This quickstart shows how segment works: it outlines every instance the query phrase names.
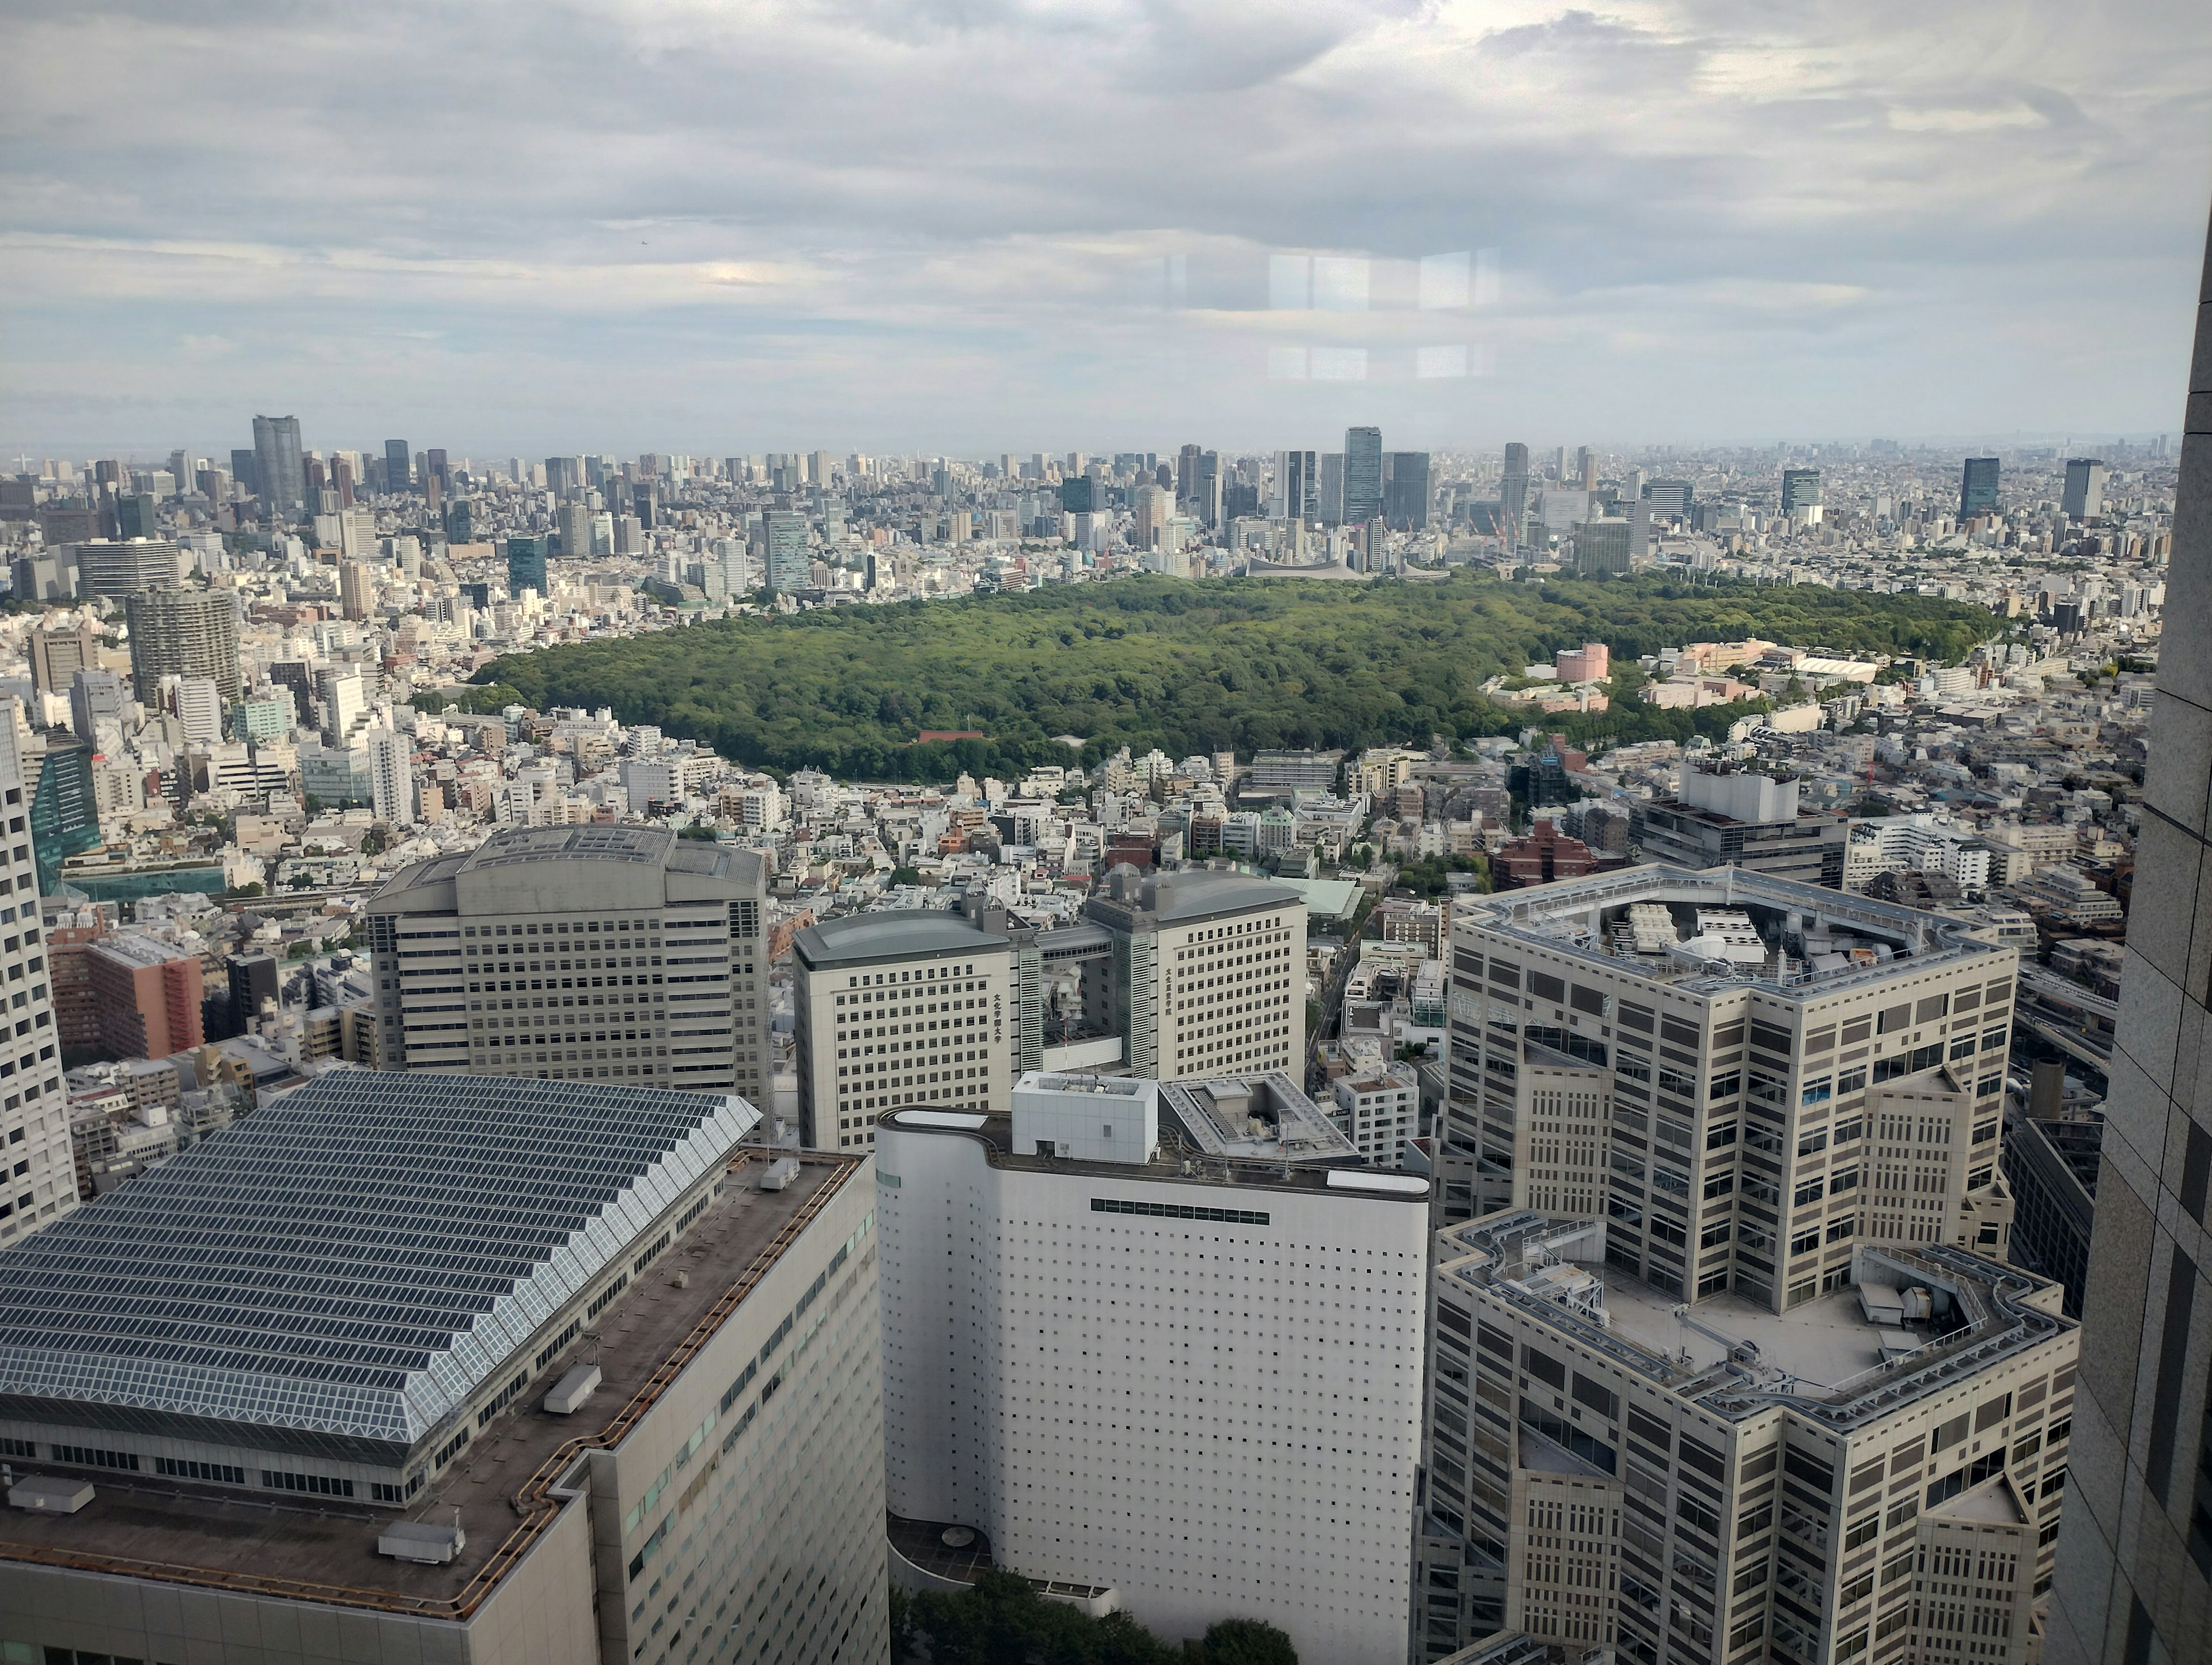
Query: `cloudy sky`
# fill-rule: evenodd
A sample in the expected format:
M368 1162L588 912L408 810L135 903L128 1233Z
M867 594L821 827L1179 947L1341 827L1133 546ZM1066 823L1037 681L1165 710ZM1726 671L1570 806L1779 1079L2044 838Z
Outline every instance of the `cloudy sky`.
M854 0L820 4L709 0L349 6L11 0L0 56L0 446L9 456L245 445L252 412L297 412L310 447L368 447L393 434L475 456L551 451L1011 450L1329 445L1348 422L1380 422L1391 445L1629 444L1870 435L2119 434L2177 427L2212 181L2212 8L2197 0L1635 0L1584 11L1534 1Z

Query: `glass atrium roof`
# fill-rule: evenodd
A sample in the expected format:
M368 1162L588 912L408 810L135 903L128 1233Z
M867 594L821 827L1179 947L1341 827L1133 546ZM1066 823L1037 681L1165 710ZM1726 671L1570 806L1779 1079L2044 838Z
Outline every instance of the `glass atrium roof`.
M693 1182L719 1165L761 1118L742 1098L605 1085L339 1069L275 1101L232 1127L0 1254L0 1395L32 1415L68 1417L71 1406L221 1421L410 1447L503 1367L545 1320L611 1266Z

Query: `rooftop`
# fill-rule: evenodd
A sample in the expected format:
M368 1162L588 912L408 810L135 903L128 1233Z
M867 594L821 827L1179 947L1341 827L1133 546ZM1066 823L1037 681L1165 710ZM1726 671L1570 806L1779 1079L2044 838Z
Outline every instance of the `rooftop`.
M144 1427L149 1417L218 1423L234 1442L395 1465L736 1145L760 1118L743 1099L586 1084L337 1069L0 1254L0 1389L13 1419Z
M682 1360L708 1337L779 1260L786 1246L859 1170L860 1159L809 1152L787 1188L766 1192L744 1183L729 1185L665 1265L631 1285L573 1346L568 1360L596 1363L603 1375L598 1393L567 1418L544 1412L540 1401L566 1365L556 1360L528 1395L492 1423L406 1512L415 1521L462 1525L467 1544L449 1565L417 1565L379 1555L375 1540L395 1522L395 1512L324 1498L295 1502L139 1475L94 1474L94 1501L76 1515L0 1512L0 1559L62 1564L154 1579L450 1618L465 1618L558 1514L562 1500L548 1494L587 1449L612 1448L652 1407ZM738 1152L736 1170L767 1152Z
M751 886L760 882L762 858L754 851L682 838L659 826L594 825L512 829L495 833L473 851L441 854L404 868L371 897L371 905L451 908L459 900L485 905L488 912L519 892L534 893L533 900L543 902L556 890L566 895L565 908L574 910L605 906L634 906L645 902L664 873ZM599 868L590 878L569 871L565 864L588 863ZM549 879L549 870L566 875L556 881Z
M1005 948L1011 941L1005 933L985 928L955 911L904 910L848 915L806 927L795 934L793 947L802 963L811 970L879 963L934 955L981 951Z
M1092 1161L1021 1153L1013 1149L1012 1117L910 1108L884 1113L878 1124L885 1128L974 1139L985 1146L989 1165L1031 1172L1054 1172L1107 1181L1175 1183L1192 1188L1191 1206L1208 1206L1206 1190L1229 1187L1313 1194L1338 1192L1427 1205L1428 1183L1410 1175L1406 1189L1351 1190L1334 1182L1345 1170L1319 1162L1250 1158L1232 1150L1224 1155L1213 1154L1171 1139L1164 1127L1159 1152L1147 1163Z
M1985 956L1992 969L2013 958L2012 951L1969 935L1971 921L1729 866L1695 870L1649 864L1492 896L1468 896L1455 902L1455 921L1659 982L1703 993L1748 985L1801 1000L1883 980L1903 961L1917 970ZM1770 952L1761 963L1725 962L1692 947L1697 911L1737 910L1746 915ZM1641 903L1662 905L1674 920L1677 942L1663 952L1637 951L1629 910Z
M1158 925L1191 923L1270 906L1305 906L1302 894L1281 883L1227 869L1191 869L1139 876L1133 868L1117 867L1109 874L1106 890L1093 896L1088 908L1092 916L1113 923L1119 918Z
M1729 1293L1688 1304L1605 1262L1605 1222L1522 1212L1501 1212L1438 1234L1437 1273L1443 1285L1480 1289L1572 1334L1578 1342L1717 1414L1735 1419L1781 1403L1829 1427L1848 1428L1956 1381L1960 1374L2075 1327L2060 1313L2060 1285L2016 1267L1943 1246L1861 1245L1854 1251L1849 1285L1778 1315ZM1934 1311L1929 1318L1906 1322L1897 1315L1896 1291L1911 1287L1929 1291Z
M1162 1105L1186 1140L1209 1157L1309 1163L1358 1163L1358 1153L1334 1120L1282 1071L1258 1075L1186 1079L1160 1084Z

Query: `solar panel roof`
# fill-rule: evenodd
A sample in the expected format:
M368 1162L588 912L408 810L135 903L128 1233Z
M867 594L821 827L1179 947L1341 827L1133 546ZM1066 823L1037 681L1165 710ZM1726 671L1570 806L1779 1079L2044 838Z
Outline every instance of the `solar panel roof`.
M627 1254L641 1234L757 1124L759 1113L740 1098L593 1084L336 1070L20 1243L0 1249L0 1401L25 1413L100 1421L195 1418L385 1446L411 1446L503 1366L549 1316Z

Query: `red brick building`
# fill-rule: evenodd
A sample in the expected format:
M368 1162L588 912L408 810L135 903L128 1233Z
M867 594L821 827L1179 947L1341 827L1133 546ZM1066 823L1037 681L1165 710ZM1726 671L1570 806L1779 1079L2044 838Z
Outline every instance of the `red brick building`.
M1494 887L1499 890L1531 886L1608 870L1625 865L1624 858L1594 854L1583 842L1562 834L1554 820L1539 819L1527 836L1503 843L1489 860Z
M201 960L141 933L127 931L92 944L87 951L89 980L97 1011L100 1045L109 1056L161 1058L204 1043L201 1005L204 989Z

